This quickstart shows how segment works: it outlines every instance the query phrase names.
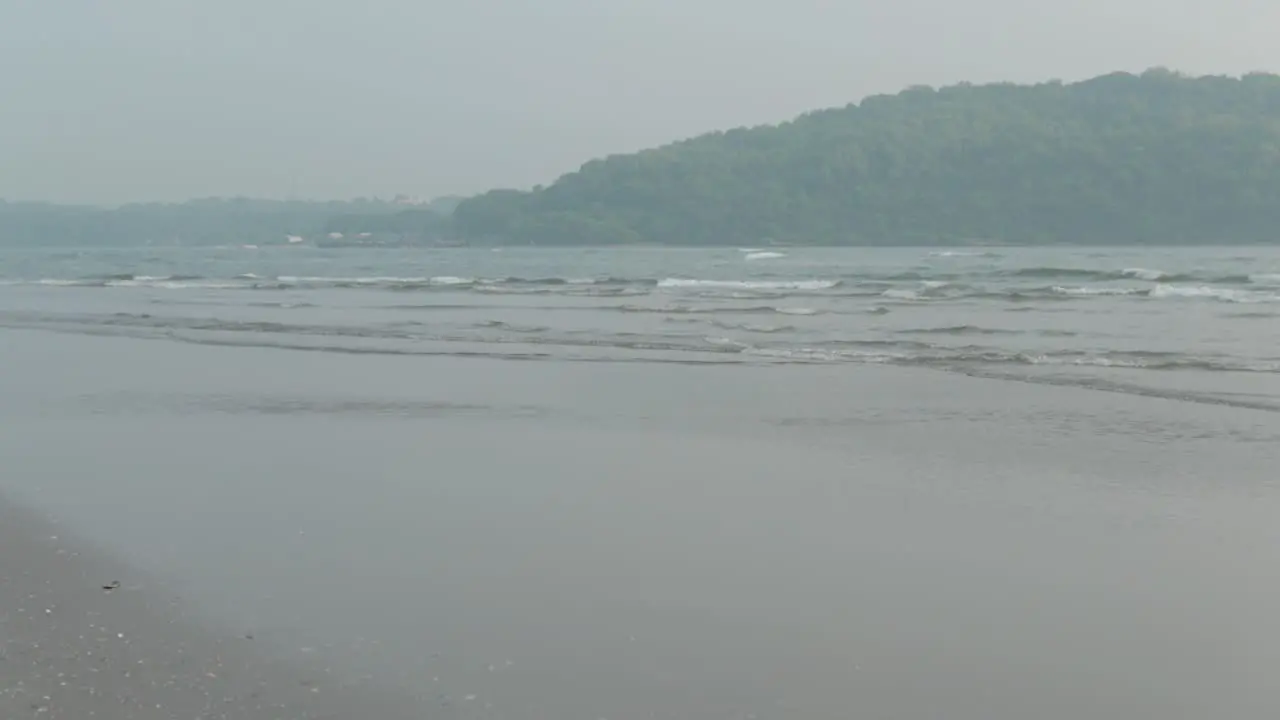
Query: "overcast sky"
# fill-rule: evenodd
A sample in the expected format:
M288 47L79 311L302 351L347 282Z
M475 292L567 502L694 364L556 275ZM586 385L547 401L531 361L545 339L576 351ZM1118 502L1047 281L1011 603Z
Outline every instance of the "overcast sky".
M470 193L496 186L522 187L549 181L595 156L631 151L714 129L781 121L809 109L838 105L912 84L940 85L961 81L1079 79L1115 70L1139 71L1158 64L1198 74L1280 69L1280 1L1257 0L664 0L0 0L0 198L103 203L234 195L317 198Z

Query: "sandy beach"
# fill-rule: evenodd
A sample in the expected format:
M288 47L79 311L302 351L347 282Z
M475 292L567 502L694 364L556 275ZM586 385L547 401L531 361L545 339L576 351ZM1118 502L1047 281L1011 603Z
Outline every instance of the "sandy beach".
M97 550L54 521L0 498L0 716L7 720L36 719L168 720L174 718L273 720L280 718L421 718L422 703L403 689L393 691L359 679L337 676L322 663L308 662L303 655L284 662L249 633L234 634L229 628L215 629L189 614L180 592Z

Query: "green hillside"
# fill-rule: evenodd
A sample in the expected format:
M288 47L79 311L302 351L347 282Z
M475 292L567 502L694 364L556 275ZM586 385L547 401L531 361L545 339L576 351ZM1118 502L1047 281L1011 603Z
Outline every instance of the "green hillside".
M462 202L455 210L453 232L470 241L545 244L665 243L682 245L783 243L806 244L1104 243L1244 243L1280 241L1280 75L1190 78L1160 69L1138 75L1116 73L1076 83L961 85L941 89L913 88L895 95L871 97L848 107L812 112L784 124L716 132L651 150L591 161L547 186L528 191L496 190Z

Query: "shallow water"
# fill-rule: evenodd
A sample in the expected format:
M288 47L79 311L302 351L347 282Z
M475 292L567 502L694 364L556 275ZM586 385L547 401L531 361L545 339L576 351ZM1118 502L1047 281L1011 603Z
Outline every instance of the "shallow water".
M832 294L859 284L842 275L901 265L1012 261L911 251L827 251L750 261L731 251L588 251L579 266L555 268L557 254L498 260L469 251L425 257L270 251L250 261L239 249L142 266L131 250L114 260L5 273L30 278L0 288L5 329L0 329L0 489L129 562L184 589L213 622L286 656L304 656L419 692L435 717L540 718L1134 718L1273 717L1280 708L1272 681L1280 667L1277 492L1280 430L1271 372L965 360L910 368L847 358L620 345L697 314L753 322L772 313L622 312L592 284L501 283L519 291L339 286L332 280L286 289L151 286L214 280L102 280L89 287L39 284L134 266L130 272L227 278L246 272L314 277L409 276L642 277L654 280L624 302L700 309L741 303L742 283L842 279L836 286L748 301L822 312L784 318L797 329L733 337L812 348L837 336L902 338L930 326L1022 330L960 337L1005 351L1071 341L1074 352L1169 352L1239 364L1269 361L1272 323L1231 313L1268 307L1205 296L1093 295L1031 301L976 298L901 300ZM1063 253L1017 265L1151 267L1170 272L1240 272L1239 261L1180 252L1144 257ZM431 329L386 336L403 315ZM675 288L665 277L738 282ZM1076 281L1142 287L1149 280ZM578 331L599 344L558 342ZM491 322L550 328L521 333ZM297 353L271 344L340 350Z

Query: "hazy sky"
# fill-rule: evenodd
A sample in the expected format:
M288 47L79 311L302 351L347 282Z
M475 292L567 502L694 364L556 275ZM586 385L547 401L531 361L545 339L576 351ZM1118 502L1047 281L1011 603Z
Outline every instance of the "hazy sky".
M324 198L471 193L495 186L521 187L551 180L594 156L635 150L713 129L785 120L808 109L837 105L918 83L936 85L961 81L1078 79L1106 72L1162 65L1199 74L1280 69L1280 2L1269 0L542 0L0 0L0 197L101 203L221 195Z

